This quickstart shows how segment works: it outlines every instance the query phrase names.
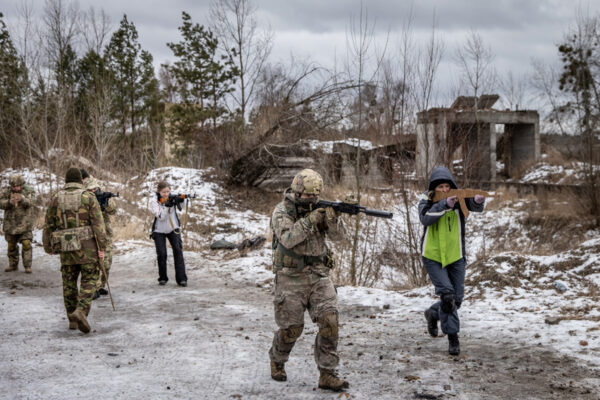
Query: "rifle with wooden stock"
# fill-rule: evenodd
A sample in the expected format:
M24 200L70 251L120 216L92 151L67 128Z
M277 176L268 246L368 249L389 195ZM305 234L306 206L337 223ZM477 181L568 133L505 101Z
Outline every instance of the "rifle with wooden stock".
M459 203L462 211L465 217L469 217L469 211L467 207L465 199L468 198L473 198L477 195L481 195L487 198L495 196L485 191L474 189L450 189L448 192L432 191L429 193L429 197L434 203L448 198L456 196Z

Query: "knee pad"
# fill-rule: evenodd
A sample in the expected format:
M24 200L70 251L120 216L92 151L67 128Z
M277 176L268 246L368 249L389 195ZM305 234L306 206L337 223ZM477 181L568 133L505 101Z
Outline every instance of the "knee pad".
M7 250L10 254L10 252L14 252L18 250L17 248L17 244L14 242L8 242L7 245Z
M443 311L448 314L453 312L455 304L455 298L454 293L447 293L441 295L441 299L442 303L441 307L442 311Z
M31 250L32 247L31 242L30 240L24 240L20 243L22 244L22 249L25 251Z
M281 329L281 335L284 342L289 344L290 343L294 343L300 336L303 330L303 325L299 325L295 326L292 326L285 329Z
M316 319L319 324L319 332L320 336L330 339L338 339L338 333L339 329L338 324L338 317L337 313L327 313Z

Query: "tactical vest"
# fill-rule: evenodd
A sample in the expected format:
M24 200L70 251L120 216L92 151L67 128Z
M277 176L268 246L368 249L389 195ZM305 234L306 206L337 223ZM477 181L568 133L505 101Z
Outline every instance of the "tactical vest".
M63 221L63 228L52 233L51 238L51 243L54 251L59 252L71 252L81 250L81 241L88 240L94 238L94 234L90 225L80 226L79 211L82 196L85 191L84 189L77 189L73 191L60 190L58 194L58 208L57 212L58 216ZM75 214L76 226L71 228L68 227L67 214Z
M282 268L297 269L299 272L307 266L323 263L327 265L331 264L327 260L329 252L327 248L324 253L318 256L307 256L299 254L283 246L279 241L273 229L272 239L273 259L273 267L274 272ZM297 213L294 205L286 204L286 211L295 221L297 218Z

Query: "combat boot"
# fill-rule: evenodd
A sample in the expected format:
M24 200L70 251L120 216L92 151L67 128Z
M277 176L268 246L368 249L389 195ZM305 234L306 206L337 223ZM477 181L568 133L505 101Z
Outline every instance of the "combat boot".
M273 380L280 381L286 381L287 379L287 375L284 367L285 363L277 363L273 361L270 362L271 372L271 376Z
M16 271L18 269L17 265L8 265L10 266L3 271L8 272Z
M99 288L97 292L101 295L108 295L108 291L104 288Z
M25 269L25 273L30 274L32 273L32 269L30 266L28 267L23 268Z
M83 310L78 308L77 310L70 315L70 319L72 319L76 321L77 327L81 332L85 333L89 333L91 329L89 324L87 321L85 313Z
M68 314L69 325L69 329L72 330L78 329L77 321L69 315Z
M424 312L425 317L427 321L427 329L429 334L433 337L437 337L439 332L438 333L438 329L437 318L436 320L432 314L431 316L431 311L432 310L428 309Z
M321 371L318 386L321 389L336 391L342 391L349 387L349 383L346 381L337 377L337 375L335 372Z
M449 345L449 349L448 351L450 355L452 355L456 356L460 354L460 346L458 336L457 334L448 334Z

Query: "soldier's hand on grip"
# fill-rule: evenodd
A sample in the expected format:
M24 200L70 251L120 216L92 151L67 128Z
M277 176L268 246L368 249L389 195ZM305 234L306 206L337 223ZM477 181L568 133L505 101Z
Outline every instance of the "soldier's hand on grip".
M341 214L341 212L340 211L336 211L333 207L327 207L325 209L328 221L330 221L337 220L337 219Z
M327 229L327 214L325 209L319 208L320 209L313 210L309 215L309 219L313 226L316 226L320 231Z
M20 193L12 192L10 196L10 201L15 207L22 198L22 194Z

